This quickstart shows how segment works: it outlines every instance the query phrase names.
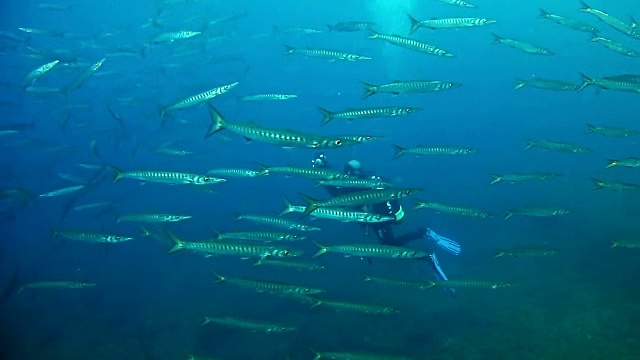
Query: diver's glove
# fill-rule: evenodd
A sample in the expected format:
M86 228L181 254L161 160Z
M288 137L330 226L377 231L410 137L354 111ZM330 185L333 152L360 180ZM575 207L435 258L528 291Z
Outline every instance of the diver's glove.
M461 248L460 244L450 239L437 234L432 229L427 229L427 234L426 232L427 237L435 242L439 246L445 250L455 255L457 255L461 252Z
M434 270L435 274L438 279L439 280L444 282L448 281L448 279L446 275L442 269L434 253L433 253L428 256L431 261L430 261ZM454 296L457 294L456 293L455 289L448 287L443 287L443 288L450 296Z

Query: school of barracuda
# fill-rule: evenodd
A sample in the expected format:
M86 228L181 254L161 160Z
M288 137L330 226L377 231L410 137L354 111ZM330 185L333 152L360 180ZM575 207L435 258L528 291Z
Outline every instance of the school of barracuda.
M198 56L194 49L211 43L224 44L225 36L216 36L215 27L244 19L245 14L212 20L203 28L185 22L180 29L161 25L167 14L160 5L157 14L136 30L148 35L148 43L106 47L99 37L27 27L0 32L1 55L18 57L36 67L15 76L15 85L33 102L52 101L59 105L52 114L59 117L62 132L83 133L83 124L73 124L73 117L93 105L73 102L73 94L89 90L96 101L107 102L93 111L114 120L114 132L85 134L86 148L50 143L34 144L41 119L29 124L2 119L0 139L5 150L38 145L40 154L50 154L53 161L61 156L85 153L75 168L57 172L62 181L52 181L50 189L36 194L22 187L3 186L0 196L0 217L8 222L29 204L64 198L60 219L51 220L52 238L70 248L84 242L120 247L129 242L155 238L168 254L167 261L183 256L206 265L209 256L248 259L256 276L237 277L221 268L211 275L211 283L199 286L219 287L221 292L239 288L277 295L284 301L305 303L316 311L338 310L380 316L393 316L402 309L375 299L347 300L324 294L329 291L303 282L289 282L284 274L276 280L259 275L263 266L316 273L327 272L339 256L378 261L408 262L429 255L422 250L322 237L322 225L330 221L349 223L353 226L393 220L367 211L369 205L396 199L413 206L408 216L421 217L436 213L491 222L524 221L521 217L563 218L572 216L572 204L558 199L507 209L484 209L476 205L432 199L427 186L417 187L385 180L355 179L339 171L280 163L276 157L267 165L258 164L253 168L216 168L214 164L204 164L195 172L181 170L180 158L194 157L203 151L163 136L160 142L137 143L129 156L148 150L157 156L174 157L176 166L164 168L149 164L138 168L112 162L106 153L122 151L116 144L121 133L134 134L138 121L127 116L127 109L146 103L158 109L155 121L159 129L174 124L186 113L199 117L199 132L193 140L228 141L236 136L245 140L248 153L256 141L295 151L339 149L369 143L388 148L389 156L383 161L405 161L407 157L449 156L453 162L462 157L482 159L484 150L464 143L422 143L400 144L385 134L357 133L362 123L387 120L402 128L404 119L429 117L430 109L402 105L403 97L458 91L464 84L448 79L405 79L372 85L362 73L363 98L352 98L353 107L343 108L324 103L306 115L316 132L271 127L267 120L244 121L243 106L269 106L273 101L295 110L296 100L307 96L289 88L287 94L263 84L263 93L251 93L243 87L250 77L204 84L198 90L161 101L140 94L140 84L117 98L100 99L117 75L110 72L110 63L121 57L143 62L149 53L175 47L174 58ZM504 20L492 17L471 1L433 0L459 9L460 17L431 19L412 14L396 20L406 23L406 34L387 34L371 21L349 21L328 25L328 29L274 27L274 36L296 35L291 44L270 49L271 55L287 57L292 62L316 61L317 66L350 66L377 61L376 57L343 47L335 48L314 42L314 33L354 33L354 41L371 42L380 47L397 47L442 61L456 61L459 44L439 42L436 34L454 29L486 32L486 46L508 46L525 58L560 56L562 50L512 37L498 25ZM160 211L118 213L115 218L109 216L117 207L118 197L87 200L96 187L108 187L113 195L127 182L154 183L170 192L184 186L192 197L213 196L233 183L269 182L278 177L301 177L311 186L295 190L301 194L301 200L284 199L284 210L279 214L232 213L237 221L231 230L206 229L209 238L190 238L172 227L210 214ZM587 46L601 45L617 56L639 57L640 27L585 3L572 14L555 14L547 9L527 15L556 23L592 38L576 37ZM599 78L582 73L580 83L564 79L513 79L515 91L545 90L586 94L586 89L640 93L640 74L615 74ZM424 292L439 287L461 288L460 296L471 289L510 291L509 273L497 274L498 279L475 278L471 273L466 277L442 281L425 277L388 278L367 273L357 286L404 287ZM604 155L603 168L640 168L640 149L637 157L610 159L606 147L590 148L561 139L523 138L521 147L509 151L541 151L567 153L569 157L592 153ZM270 319L237 318L212 309L202 315L202 326L228 327L278 336L305 328L305 323L279 323L277 315ZM95 291L101 284L71 276L64 278L39 278L19 284L17 294L58 290ZM505 187L518 183L559 181L565 174L537 169L487 173L486 186ZM530 245L492 249L495 259L556 256L560 250L541 241ZM49 37L81 40L85 46L105 54L97 58L85 58L81 52L34 47L29 41ZM310 348L309 359L410 359L402 355L352 352L348 349L325 349L314 354ZM611 126L603 119L601 124L585 123L584 133L619 139L640 138L640 130ZM640 185L592 176L593 188L629 192L629 196L639 196ZM317 199L304 195L316 185L361 189L342 196ZM106 220L102 229L67 224L75 214L89 212ZM609 239L612 248L633 251L640 248L640 236L634 239ZM217 99L236 95L238 112L219 107ZM351 122L352 134L334 134L330 128L339 122ZM44 11L72 12L71 6L42 4L37 7ZM387 100L386 106L367 106L370 96ZM163 72L181 66L179 59L163 64ZM49 80L57 73L68 81L55 84ZM138 231L119 227L123 224L139 224ZM165 0L167 4L187 6L187 2ZM303 244L313 244L317 252L311 254ZM325 312L339 317L342 312Z

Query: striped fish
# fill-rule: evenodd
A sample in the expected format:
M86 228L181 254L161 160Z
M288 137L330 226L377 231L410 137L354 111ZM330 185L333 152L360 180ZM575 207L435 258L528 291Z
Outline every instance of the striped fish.
M370 31L369 39L379 39L384 40L394 45L405 48L411 50L429 54L432 55L444 57L452 57L456 55L432 45L412 39L403 37L397 35L393 35L381 34L371 30Z
M374 85L366 83L360 83L365 88L365 92L362 97L363 99L378 93L388 93L397 95L400 94L417 93L438 92L450 90L461 87L461 83L438 81L399 81L388 84L380 85Z
M331 60L358 61L367 60L371 60L372 58L365 56L346 52L326 49L312 48L296 48L286 45L285 46L287 54L297 54L302 55L308 57L312 57L323 58Z
M403 107L386 107L376 108L354 109L349 109L345 111L337 112L331 112L325 109L318 107L318 109L323 116L323 119L321 125L324 125L337 118L349 120L349 121L363 119L369 119L387 117L392 117L412 114L421 110L421 108Z
M531 54L540 55L554 55L553 51L539 47L535 45L518 40L514 39L504 38L499 36L495 34L492 34L494 38L493 44L503 44L515 49Z
M419 21L410 15L408 15L411 23L410 34L412 34L420 28L438 29L447 28L455 28L476 27L488 25L496 23L496 20L477 18L454 18L432 19Z
M205 103L218 96L228 92L229 91L239 84L239 82L235 82L233 83L213 88L204 92L182 99L171 105L167 106L161 106L160 109L161 117L164 119L166 112L184 109L195 106Z

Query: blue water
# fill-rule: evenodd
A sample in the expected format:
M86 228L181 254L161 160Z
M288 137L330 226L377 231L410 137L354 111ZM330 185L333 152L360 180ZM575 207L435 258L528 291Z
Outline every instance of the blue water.
M621 56L589 41L591 36L536 17L540 8L587 22L602 29L601 35L640 49L640 43L579 10L580 3L543 0L520 2L473 1L478 9L465 9L430 1L171 1L149 2L73 2L69 11L44 11L37 1L2 2L0 29L26 39L21 42L0 37L0 124L33 123L34 128L2 136L1 189L22 189L20 199L3 200L0 253L2 304L0 308L0 359L184 359L190 354L209 359L312 359L314 350L403 356L424 359L640 359L638 261L637 249L609 249L612 239L639 237L640 198L637 192L594 191L590 177L640 184L637 169L606 168L606 160L640 156L637 138L618 139L586 133L586 123L638 129L637 94L611 91L554 92L530 88L514 91L515 79L537 77L580 82L580 72L596 78L639 72L638 58ZM203 187L145 183L134 180L110 181L114 172L83 169L78 164L110 164L126 170L145 169L206 173L209 169L227 167L257 168L257 164L308 166L317 153L310 149L288 149L243 139L226 130L204 140L209 122L206 105L175 112L163 126L157 108L207 89L238 81L238 87L210 102L229 121L328 135L356 134L385 136L382 140L325 152L332 167L339 169L350 159L358 159L365 169L393 180L396 186L425 188L416 198L480 208L496 213L525 206L563 207L572 213L556 218L471 219L424 210L410 213L393 231L399 234L427 226L463 244L463 253L457 257L435 250L451 279L498 280L514 283L507 289L459 289L454 299L442 291L390 287L362 282L362 273L417 280L434 278L425 262L345 258L333 253L314 260L328 268L320 273L251 266L253 260L203 256L185 251L168 255L167 229L190 241L203 241L218 231L258 230L263 227L234 221L234 214L279 214L285 198L302 205L298 192L324 199L329 194L309 180L275 175L251 179L230 178L224 183ZM368 40L365 32L327 32L325 24L354 20L375 22L377 32L408 34L407 12L420 19L467 16L497 19L496 25L458 30L418 30L412 37L456 53L456 58L441 58L395 47L380 40ZM397 307L399 314L371 315L316 308L289 299L215 282L214 274L287 282L326 289L326 298ZM38 53L66 50L79 66L60 64L34 84L41 87L64 87L99 59L106 58L104 66L79 89L67 95L25 93L19 86L28 72L62 55L42 56ZM448 92L395 96L381 93L363 100L361 83L384 84L394 80L438 80L460 82L465 86ZM348 122L338 119L322 127L318 106L336 111L352 107L407 106L424 108L411 116ZM215 325L199 327L204 316L229 316L294 325L299 331L269 335ZM303 219L323 229L312 238L326 244L376 242L360 225ZM139 212L190 214L194 219L153 229L161 240L141 237L139 226L116 222L118 215ZM477 154L458 157L419 157L408 155L392 161L393 145L410 146L421 144L465 146L480 149ZM51 228L117 233L138 237L135 241L108 245L54 240ZM330 61L285 54L283 45L341 50L372 57L371 62ZM490 185L490 173L558 171L565 176L554 181ZM559 248L557 256L492 259L496 248L533 245ZM28 290L16 293L21 284L46 280L94 281L96 287L79 290ZM589 154L573 154L526 148L528 138L571 142L595 150ZM492 33L537 44L555 52L556 56L533 56L492 42ZM593 0L590 5L627 21L632 14L640 18L640 3ZM47 199L36 195L73 185L57 173L97 180L89 191ZM157 33L178 30L205 31L201 37L145 47ZM236 96L268 92L298 94L298 98L281 102L237 102ZM63 217L65 206L111 201L111 211L70 211ZM271 26L319 28L324 33L305 35L274 33ZM195 153L185 157L161 156L153 150L166 145ZM19 26L74 34L60 37L20 32ZM120 46L145 51L145 56L108 56ZM309 242L293 244L309 262L316 248ZM142 27L160 10L161 27ZM240 13L237 18L204 27L205 22ZM123 118L123 127L107 112L108 105ZM409 210L415 201L408 198L401 203ZM419 241L411 245L422 250L430 246Z

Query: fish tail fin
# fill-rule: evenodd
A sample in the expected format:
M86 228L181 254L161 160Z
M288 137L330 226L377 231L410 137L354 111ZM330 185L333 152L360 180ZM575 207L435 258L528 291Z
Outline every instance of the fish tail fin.
M203 321L200 325L200 326L204 326L210 323L211 322L211 318L205 316Z
M614 167L618 165L618 160L609 159L607 160L608 164L606 168L610 168Z
M215 282L223 282L227 280L227 278L217 273L214 273L214 274L216 277L217 278Z
M296 49L296 48L293 47L286 44L284 44L285 49L285 53L288 54L293 54Z
M121 169L120 169L113 165L109 165L110 168L115 172L113 180L113 183L115 183L121 180L124 176L125 172Z
M497 258L502 257L506 255L506 252L502 250L497 250L494 255L493 258Z
M171 232L168 232L168 234L175 245L169 250L167 254L170 254L180 250L184 248L184 241L183 241L176 236L176 235Z
M583 90L590 85L594 83L594 80L591 78L582 73L580 73L581 78L583 83L582 84L578 89L577 91L579 92Z
M582 7L579 11L587 12L591 10L592 9L586 2L581 0L580 2Z
M518 79L516 79L517 84L516 85L514 89L514 90L518 90L526 86L527 82L526 80Z
M211 121L210 125L205 136L205 139L208 138L225 127L225 120L221 115L212 105L208 104L208 108Z
M143 226L140 226L140 227L142 231L143 232L142 237L148 237L152 236L152 235L148 229Z
M368 98L369 97L377 93L378 89L378 87L377 86L362 82L361 81L361 85L365 88L365 91L363 95L362 94L362 99Z
M506 211L506 214L504 220L507 220L511 218L512 216L513 218L514 213L511 211Z
M492 173L490 175L492 178L492 182L491 180L490 185L493 185L497 183L502 181L503 176L498 174Z
M283 200L285 204L285 208L280 212L279 216L280 216L294 212L293 207L289 200L287 198L283 198Z
M317 241L312 241L315 246L318 247L319 250L314 254L312 258L315 258L324 254L328 252L328 247L325 246L316 242Z
M612 241L611 248L615 248L620 246L620 243L617 241Z
M332 120L333 120L333 113L327 110L320 107L318 107L318 109L321 113L323 115L323 119L321 125L324 125L328 123Z
M392 158L393 159L397 159L405 153L406 148L404 148L398 145L393 144L394 150L394 154Z
M362 272L363 281L368 282L368 281L372 281L372 280L371 276L367 273L366 272Z
M595 125L587 123L586 126L587 124L587 132L585 133L590 134L595 132L597 127Z
M57 228L53 227L51 229L51 234L52 238L56 239L59 235L59 230Z
M527 150L532 148L534 144L534 140L530 139L527 139L527 145L524 150Z
M407 14L408 17L411 23L411 27L409 32L410 36L412 34L419 28L421 23L409 14Z
M318 200L309 197L303 194L298 194L307 202L307 206L305 208L304 212L302 213L302 217L306 217L314 211L318 209Z
M594 182L595 186L593 189L594 190L598 190L602 189L606 187L606 183L603 181L599 179L593 177L590 179Z
M494 39L492 42L492 44L498 44L502 43L503 38L494 33L492 33L492 35Z
M542 8L539 9L539 13L538 17L541 18L546 18L551 14L544 9Z
M373 39L379 38L380 34L372 29L370 28L367 29L369 33L368 38Z
M314 360L320 360L322 358L322 354L313 349L310 350L315 354L315 355L313 359Z

